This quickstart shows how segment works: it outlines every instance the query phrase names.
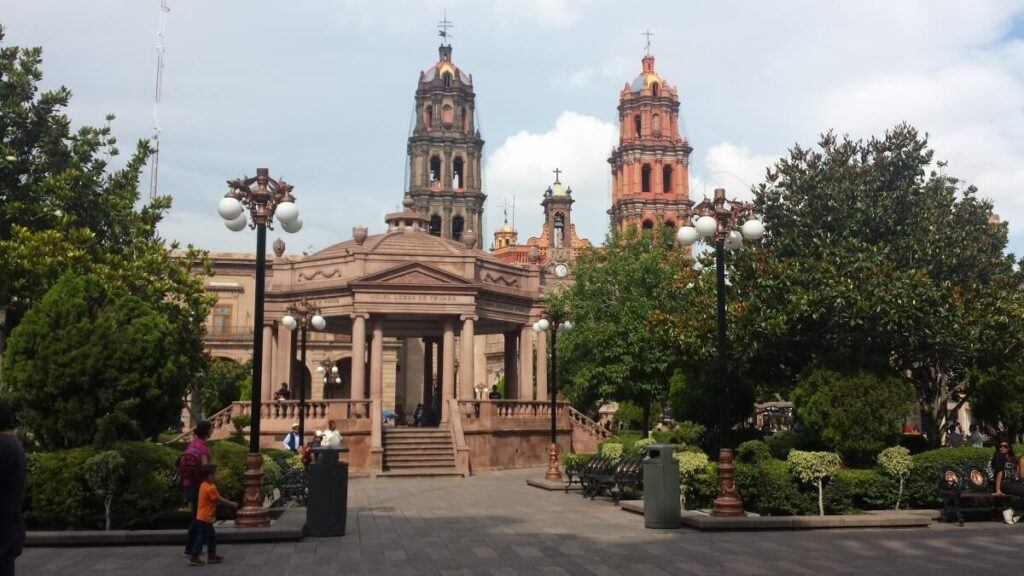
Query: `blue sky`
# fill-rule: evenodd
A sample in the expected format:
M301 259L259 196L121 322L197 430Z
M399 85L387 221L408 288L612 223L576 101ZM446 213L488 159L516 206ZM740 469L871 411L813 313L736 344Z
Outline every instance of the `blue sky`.
M556 164L576 193L575 220L581 234L599 241L604 235L609 195L607 155L615 140L618 91L639 72L646 28L651 28L658 71L679 89L686 132L695 151L691 160L691 193L695 198L719 185L740 196L762 177L765 167L795 143L810 145L828 128L864 138L906 120L929 134L938 158L949 160L948 172L978 186L1011 227L1011 250L1024 255L1024 148L1024 3L927 1L832 3L810 2L645 2L637 14L627 14L625 3L602 0L395 1L302 3L168 0L160 191L173 195L176 205L161 229L164 235L214 250L252 251L253 235L226 231L214 211L226 181L265 166L293 183L306 224L298 235L283 235L291 253L347 240L355 224L383 230L383 216L401 202L408 128L418 74L437 60L436 24L444 10L455 23L454 62L473 76L486 157L487 239L501 220L500 203L515 196L521 241L538 231L541 215L538 202ZM157 0L25 1L0 0L0 16L10 44L43 45L46 85L64 84L74 92L70 114L77 123L101 124L107 111L119 115L114 128L124 150L151 133Z

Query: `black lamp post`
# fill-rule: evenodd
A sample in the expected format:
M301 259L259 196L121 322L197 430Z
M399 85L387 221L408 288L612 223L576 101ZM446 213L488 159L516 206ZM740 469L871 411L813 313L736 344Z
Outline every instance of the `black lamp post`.
M225 221L225 225L232 231L241 231L247 226L257 231L255 305L255 321L253 341L253 365L250 413L251 417L249 447L244 478L245 492L243 507L236 513L236 525L240 527L256 527L269 525L269 516L261 502L262 458L259 452L260 432L260 406L262 382L264 305L266 254L266 230L273 227L273 219L276 215L283 229L290 233L298 232L303 224L291 193L293 187L282 180L275 180L269 177L268 168L258 168L256 178L245 177L228 181L229 189L218 205L218 213Z
M557 481L561 479L558 460L559 452L557 441L557 394L558 390L557 381L557 334L560 330L565 331L571 330L573 326L572 322L564 319L558 315L551 315L551 319L543 318L534 323L532 328L535 333L550 332L551 336L551 363L549 381L550 406L551 422L549 454L549 465L545 476L545 480Z
M707 242L714 242L716 258L717 300L717 328L718 350L717 369L720 392L719 411L719 497L715 500L712 515L721 516L743 516L742 503L733 482L732 450L724 447L724 435L728 427L728 415L726 407L730 397L727 360L725 258L725 250L740 248L744 240L757 241L764 235L764 225L757 217L752 203L726 199L724 189L719 188L714 191L714 200L705 199L692 208L692 213L686 215L684 222L694 219L693 225L685 224L678 229L677 238L682 245L689 246L702 237Z
M326 327L326 321L320 314L320 308L304 298L288 308L289 314L282 318L282 324L291 330L301 329L300 349L299 416L299 431L300 445L304 445L305 420L306 410L305 375L307 336L309 329L320 331Z

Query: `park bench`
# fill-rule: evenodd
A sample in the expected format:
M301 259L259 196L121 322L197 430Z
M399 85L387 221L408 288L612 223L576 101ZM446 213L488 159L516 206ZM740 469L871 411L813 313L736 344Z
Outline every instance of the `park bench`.
M634 498L638 497L642 492L643 480L643 455L637 455L633 457L622 459L616 471L614 479L615 488L615 492L613 496L613 502L617 503L629 492Z
M580 482L582 489L583 497L591 496L592 499L607 486L612 479L620 457L614 457L602 455L598 455L591 459L581 472L580 477Z
M573 460L565 464L566 483L565 488L565 492L567 494L573 484L581 484L581 475L589 460L586 464L582 463L578 460Z
M967 502L978 503L992 503L991 511L1005 510L1013 496L1006 495L996 496L991 490L989 476L983 468L973 464L962 467L946 466L939 472L939 488L942 495L943 507L941 514L941 521L951 522L955 519L959 526L963 526L963 503ZM968 509L977 510L978 506L972 506Z

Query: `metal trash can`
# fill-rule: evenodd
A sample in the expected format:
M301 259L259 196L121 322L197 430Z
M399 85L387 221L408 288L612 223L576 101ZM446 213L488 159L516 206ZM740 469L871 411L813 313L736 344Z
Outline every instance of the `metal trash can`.
M648 447L646 457L643 462L643 491L645 528L679 528L681 524L680 481L678 464L673 457L674 446L666 444L655 444Z
M336 448L314 448L315 461L307 467L308 483L308 495L306 505L306 518L305 533L310 536L343 536L345 532L347 509L348 463L339 461L339 453L343 450Z

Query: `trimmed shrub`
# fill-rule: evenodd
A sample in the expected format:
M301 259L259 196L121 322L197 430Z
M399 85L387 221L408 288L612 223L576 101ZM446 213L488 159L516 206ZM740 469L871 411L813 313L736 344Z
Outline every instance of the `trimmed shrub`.
M683 451L673 452L673 457L679 466L680 484L680 498L683 509L686 509L687 502L692 502L693 499L691 495L694 490L694 486L698 481L698 477L707 473L710 464L706 455L702 452Z
M631 453L634 449L634 444L643 437L639 431L631 430L626 431L620 431L603 441L598 448L598 452L602 454L604 453L600 446L606 444L620 444L623 448L623 453Z
M836 474L840 467L841 461L838 454L830 452L814 452L791 450L787 461L794 475L805 483L812 483L817 487L819 515L824 516L823 489L824 480Z
M672 444L682 444L694 446L699 446L706 432L705 426L688 421L683 421L678 423L671 430L655 431L653 434L654 439L659 443Z
M800 486L791 473L786 462L774 459L770 459L754 464L740 462L736 463L736 484L739 489L746 509L765 515L800 515L813 513L815 506L814 498L808 493L801 492Z
M913 456L913 468L905 483L904 496L907 508L936 508L942 506L938 477L941 469L945 466L950 465L963 467L972 463L984 469L990 461L994 451L990 448L975 448L967 447L951 448L947 447L920 453Z
M620 458L623 454L623 445L615 443L606 443L608 442L600 444L600 454L614 458Z
M563 469L575 468L576 470L580 470L594 457L595 453L574 453L570 452L563 455L562 462Z
M794 449L801 450L811 450L820 447L813 438L805 433L790 431L781 431L768 436L765 440L771 450L773 456L778 459L783 460L787 459L790 451Z
M246 456L248 452L248 447L226 440L210 442L209 446L211 451L211 463L218 467L218 490L223 498L237 502L242 502L244 494L244 475Z
M908 477L913 468L913 461L909 450L903 447L893 447L887 448L880 453L878 457L878 462L883 471L891 478L898 482L899 488L895 505L895 509L898 510L900 501L902 497L906 478Z
M767 443L760 440L750 440L739 445L736 451L736 460L748 463L755 464L772 458L772 452Z
M85 462L97 453L91 446L61 451L28 454L25 493L23 504L25 522L32 528L69 529L86 526L97 527L102 515L99 508L94 506L95 496L86 483L84 475Z
M114 526L121 528L134 528L148 526L161 519L170 516L181 506L183 499L181 492L171 483L170 476L178 457L178 451L156 444L145 442L122 442L113 447L125 460L125 482L120 492L113 501L112 514Z
M893 481L878 471L861 469L841 469L825 484L823 497L825 510L831 514L840 514L853 511L891 508L895 499L896 487Z
M111 508L114 497L118 492L125 472L125 460L116 450L108 450L90 457L85 463L85 475L88 486L98 495L103 498L104 510L104 530L109 531L111 527Z

